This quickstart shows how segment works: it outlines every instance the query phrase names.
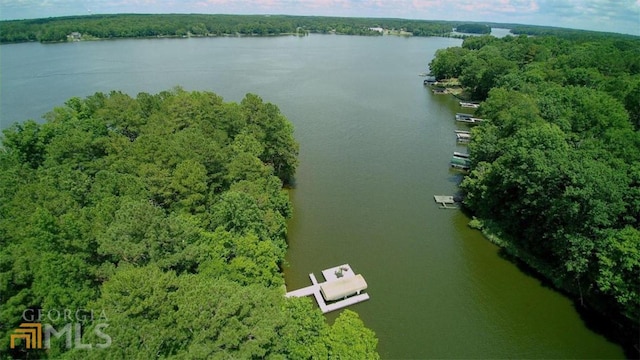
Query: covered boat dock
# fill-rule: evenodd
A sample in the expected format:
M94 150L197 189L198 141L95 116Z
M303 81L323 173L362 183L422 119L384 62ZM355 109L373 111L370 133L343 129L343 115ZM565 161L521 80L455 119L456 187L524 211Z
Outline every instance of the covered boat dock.
M300 297L313 295L322 312L326 313L346 307L369 299L368 293L362 293L368 286L362 275L358 274L356 275L348 264L346 264L321 271L326 281L320 284L313 273L309 274L312 284L313 285L286 293L285 297Z

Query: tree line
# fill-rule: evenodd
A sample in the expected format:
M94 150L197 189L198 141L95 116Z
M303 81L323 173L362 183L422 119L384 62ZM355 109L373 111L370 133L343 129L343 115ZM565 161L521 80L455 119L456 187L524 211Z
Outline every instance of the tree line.
M517 35L526 34L524 35L539 36L553 36L567 39L585 41L591 41L595 39L605 39L613 37L632 39L637 37L633 35L605 32L553 27L545 26L527 25L515 24L508 27L513 35Z
M416 36L448 36L458 23L454 22L392 19L270 15L210 15L188 14L119 14L115 15L94 15L22 20L0 21L0 43L36 41L45 42L65 42L71 33L78 32L85 38L109 39L114 38L204 36L227 36L231 35L268 36L287 34L328 33L351 35L366 35L377 36L381 33L370 28L382 27L386 29L404 30Z
M640 39L623 36L588 37L528 36L498 38L488 37L468 38L458 47L439 50L429 67L437 78L458 78L470 96L482 102L477 114L488 121L472 129L472 140L469 146L472 168L460 185L465 195L464 204L477 218L473 223L484 228L496 242L552 281L554 285L572 295L580 303L605 314L622 328L626 335L625 344L636 348L640 311L640 131Z
M466 37L451 32L455 29L460 33L489 34L492 27L508 28L513 34L540 35L550 35L570 39L581 39L608 38L614 36L632 39L634 36L552 27L515 24L485 23L473 23L457 21L413 20L408 19L328 17L318 16L261 15L217 15L195 14L106 14L18 20L10 20L0 21L0 43L10 43L35 41L46 42L62 42L73 40L69 35L76 32L81 34L83 39L102 39L152 37L223 36L274 36L288 34L304 35L310 33L377 36L382 33L371 29L380 27L388 30L403 31L414 36Z
M308 298L284 298L284 280L281 271L286 253L286 220L293 213L284 185L291 181L297 164L298 144L294 141L292 125L275 106L250 93L239 103L228 103L212 92L188 92L178 88L153 95L141 92L135 98L120 92L97 93L84 99L72 98L46 115L43 125L29 120L4 130L0 159L0 358L156 358L160 357L309 359L314 358L378 358L375 336L352 311L346 310L330 326ZM49 350L10 349L10 334L21 324L24 310L93 309L106 315L108 328L101 330L112 338L107 349L67 349L64 337L52 339ZM82 344L100 343L92 329L99 325L88 320L82 332ZM63 318L50 324L59 331L67 320Z
M490 34L491 32L491 27L485 24L475 23L470 23L468 24L461 24L456 27L456 31L458 32L476 34Z

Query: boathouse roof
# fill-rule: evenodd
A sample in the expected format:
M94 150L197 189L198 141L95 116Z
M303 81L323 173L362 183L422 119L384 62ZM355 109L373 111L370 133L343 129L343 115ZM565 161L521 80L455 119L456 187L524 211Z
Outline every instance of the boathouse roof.
M325 300L330 301L338 300L357 293L367 288L367 284L362 275L358 274L358 275L347 277L343 277L336 280L327 282L320 284L320 289Z

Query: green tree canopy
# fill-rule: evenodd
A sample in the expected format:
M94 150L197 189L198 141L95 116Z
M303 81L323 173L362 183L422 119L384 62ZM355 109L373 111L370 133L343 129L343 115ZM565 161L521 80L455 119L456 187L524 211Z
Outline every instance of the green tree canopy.
M0 159L0 293L1 350L3 355L63 358L304 358L372 358L375 354L376 337L358 321L351 320L339 338L357 346L352 348L327 340L334 331L307 299L284 299L282 272L286 248L286 220L293 213L284 185L294 177L298 148L292 126L276 106L250 94L240 103L225 103L218 95L207 92L187 92L179 88L154 95L143 93L134 98L120 92L98 93L85 99L74 98L47 114L44 125L29 121L5 129ZM40 351L9 349L9 335L21 322L24 309L95 309L107 319L83 322L82 343L96 345L92 351L67 349L65 336L53 339L50 350ZM61 331L67 321L61 319L52 325ZM106 343L105 333L112 339L109 347L102 349L97 345Z
M638 284L640 276L637 228L640 223L640 185L638 173L640 166L640 134L637 130L638 106L637 86L640 43L636 38L606 37L586 37L508 36L504 38L478 37L466 39L461 48L439 51L432 63L433 68L449 77L459 73L460 82L472 96L483 101L476 115L486 121L473 129L470 145L471 171L460 184L465 196L464 204L494 232L501 235L501 245L551 280L553 284L574 296L577 301L610 317L615 325L622 324L621 336L629 347L636 346L640 315ZM464 53L464 59L451 55Z

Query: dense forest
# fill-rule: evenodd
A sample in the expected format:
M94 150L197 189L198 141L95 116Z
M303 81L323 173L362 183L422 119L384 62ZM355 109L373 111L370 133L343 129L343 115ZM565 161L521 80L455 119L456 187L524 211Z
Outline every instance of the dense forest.
M640 39L623 36L564 38L549 36L530 37L523 35L499 39L487 36L466 39L460 47L439 50L429 67L437 78L457 78L472 98L483 101L477 113L486 122L472 129L472 140L469 146L473 168L461 183L466 207L478 218L471 223L484 229L494 241L552 281L555 286L572 295L578 303L605 314L627 332L627 341L637 348L640 313L640 127Z
M381 35L381 33L370 29L378 27L391 30L402 30L416 36L448 36L458 23L454 22L395 19L353 18L273 15L240 15L156 14L152 15L138 14L121 14L117 15L99 15L4 21L0 22L0 43L35 41L48 42L63 42L68 40L71 33L80 33L83 39L97 39L149 37L218 36L240 35L257 36L280 35L284 34L331 33L350 35Z
M275 106L250 93L239 103L227 103L211 92L188 92L178 88L153 95L141 93L134 98L120 92L98 93L85 99L73 98L46 115L43 125L30 120L5 129L0 157L0 358L135 358L146 359L176 356L184 358L377 359L375 334L352 311L344 310L331 326L327 324L320 311L306 298L285 298L282 270L286 248L286 220L293 213L284 185L291 181L296 167L298 146L290 123ZM105 344L104 333L112 339L108 348L78 349L67 350L64 337L52 337L49 350L10 349L9 334L22 323L25 310L39 310L44 312L85 309L101 314L98 320L82 319L81 344ZM47 318L59 332L68 320Z

